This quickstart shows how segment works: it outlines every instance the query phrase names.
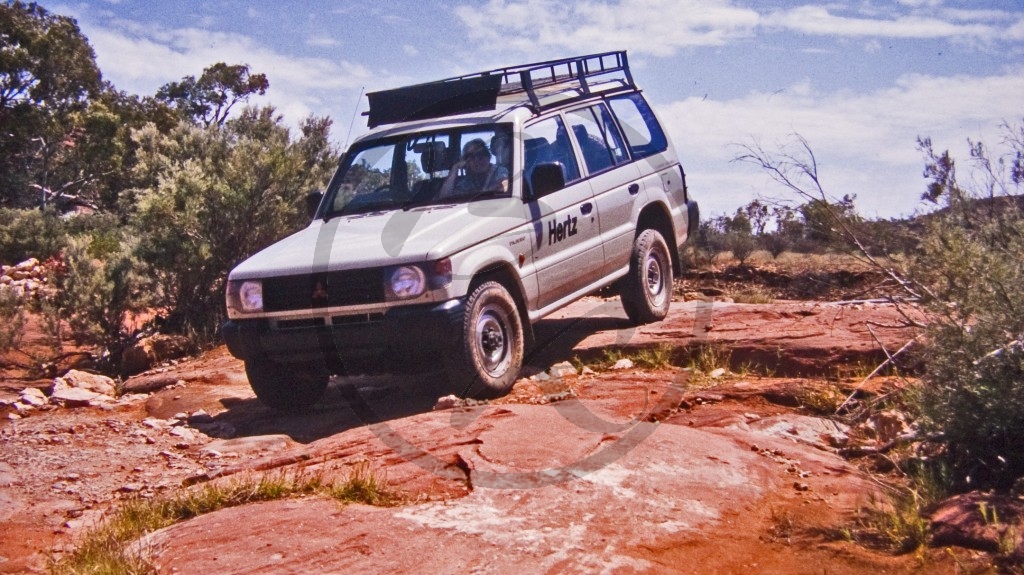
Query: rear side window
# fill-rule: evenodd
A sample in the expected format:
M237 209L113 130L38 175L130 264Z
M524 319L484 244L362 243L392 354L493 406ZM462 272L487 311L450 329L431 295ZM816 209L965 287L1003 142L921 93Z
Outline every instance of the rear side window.
M560 117L553 117L528 126L524 130L524 173L525 183L529 184L534 166L541 163L556 162L561 163L565 170L565 179L567 184L580 179L579 169L568 135L566 128Z
M621 138L603 104L570 112L566 117L583 155L583 160L591 174L596 173L628 160Z
M635 93L609 99L610 105L622 128L628 146L633 157L638 158L650 156L665 151L668 146L667 140L652 110L639 93Z

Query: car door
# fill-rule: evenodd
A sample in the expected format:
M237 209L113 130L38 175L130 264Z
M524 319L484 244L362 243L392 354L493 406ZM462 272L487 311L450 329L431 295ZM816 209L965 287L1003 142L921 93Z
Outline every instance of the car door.
M628 260L635 233L635 224L638 211L646 202L646 191L641 182L641 171L638 164L631 162L622 136L604 104L597 104L567 112L566 119L581 154L594 195L596 208L600 215L599 220L601 239L604 252L603 276L628 267Z
M538 282L538 295L534 309L544 308L586 287L600 277L604 259L598 221L598 212L589 183L581 179L578 161L561 116L553 116L526 126L523 133L524 159L523 185L528 194L527 206L534 231L536 248L533 256ZM557 163L564 168L566 187L536 198L529 188L534 167L545 163Z

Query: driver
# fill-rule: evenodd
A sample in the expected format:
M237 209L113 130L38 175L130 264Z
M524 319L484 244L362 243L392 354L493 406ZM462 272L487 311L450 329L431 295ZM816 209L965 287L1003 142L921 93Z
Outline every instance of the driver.
M471 140L464 145L462 155L459 160L452 165L448 177L442 186L438 197L443 198L454 196L471 195L486 192L504 192L508 190L509 175L507 167L491 164L491 154L484 140L477 138ZM458 176L459 170L465 169L464 176Z

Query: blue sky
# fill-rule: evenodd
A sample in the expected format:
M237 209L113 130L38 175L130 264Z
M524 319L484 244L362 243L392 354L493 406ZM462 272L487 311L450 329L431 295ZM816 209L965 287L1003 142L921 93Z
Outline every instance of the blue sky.
M1001 123L1024 123L1024 0L857 0L842 2L723 0L492 0L484 2L444 1L239 1L96 0L76 3L42 3L51 11L75 17L92 44L105 77L121 89L143 95L216 62L245 63L269 76L271 89L259 103L273 103L292 125L308 114L334 118L333 138L340 144L347 139L354 114L366 108L360 93L502 66L610 50L627 49L636 79L655 105L682 156L691 189L706 214L730 213L756 197L787 198L786 194L753 166L731 161L740 151L736 144L756 143L773 150L798 132L814 149L824 186L831 195L857 194L859 211L870 217L904 216L924 208L918 199L925 186L916 138L922 135L966 162L968 138L998 144ZM356 117L352 136L365 130L365 118Z

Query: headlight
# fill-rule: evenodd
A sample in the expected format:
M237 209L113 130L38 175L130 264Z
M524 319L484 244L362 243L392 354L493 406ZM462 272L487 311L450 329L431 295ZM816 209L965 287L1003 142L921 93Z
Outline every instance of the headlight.
M259 280L247 280L243 281L232 281L228 283L227 300L228 307L237 311L244 313L251 313L263 311L263 305L262 282Z
M406 299L416 297L424 293L426 286L426 278L424 273L419 267L413 266L403 266L391 270L386 279L386 286L390 295L397 299Z

